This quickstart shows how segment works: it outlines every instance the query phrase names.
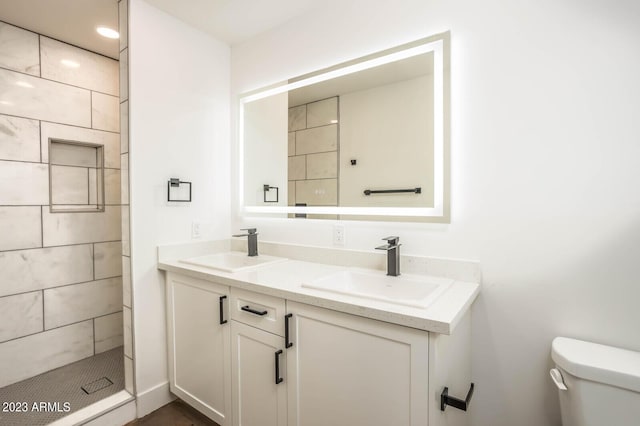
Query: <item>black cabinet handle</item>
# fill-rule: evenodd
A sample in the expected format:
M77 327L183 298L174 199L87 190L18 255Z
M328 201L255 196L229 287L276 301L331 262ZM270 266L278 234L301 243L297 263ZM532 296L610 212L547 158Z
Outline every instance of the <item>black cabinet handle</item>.
M275 384L278 384L284 381L282 377L280 377L280 372L279 357L283 352L283 350L279 350L275 352Z
M267 314L269 312L266 310L260 311L252 309L249 305L248 305L241 307L241 310L247 312L260 316L263 316Z
M224 324L228 322L226 321L228 320L224 319L224 301L227 297L225 294L224 296L220 296L219 301L219 320L220 324Z
M290 334L289 336L290 331L289 324L289 319L292 318L293 313L288 313L290 314L285 315L285 348L289 348L293 346L293 344L290 340Z
M471 383L470 387L465 400L462 400L448 395L448 387L445 387L441 395L441 411L445 411L446 404L455 408L459 409L463 411L467 411L468 406L472 397L474 390L474 383Z

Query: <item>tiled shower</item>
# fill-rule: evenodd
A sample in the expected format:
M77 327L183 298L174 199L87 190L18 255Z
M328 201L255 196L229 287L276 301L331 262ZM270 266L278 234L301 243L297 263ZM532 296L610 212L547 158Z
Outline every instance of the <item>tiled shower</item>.
M118 84L121 65L118 61L0 21L0 389L51 370L118 348L122 351L125 323L130 324L130 310L127 320L123 318L123 304L131 306L129 290L123 295L123 255L122 232L123 204L128 205L127 172L121 181L121 162L128 168L128 156L122 157L120 130L121 89Z

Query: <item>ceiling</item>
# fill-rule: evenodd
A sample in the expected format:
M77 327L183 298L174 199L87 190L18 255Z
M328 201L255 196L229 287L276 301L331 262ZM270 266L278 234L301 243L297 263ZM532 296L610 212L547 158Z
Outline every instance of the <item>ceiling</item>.
M118 30L118 0L0 0L0 20L98 53L118 60L119 48L119 41L102 37L96 33L95 28L100 25Z

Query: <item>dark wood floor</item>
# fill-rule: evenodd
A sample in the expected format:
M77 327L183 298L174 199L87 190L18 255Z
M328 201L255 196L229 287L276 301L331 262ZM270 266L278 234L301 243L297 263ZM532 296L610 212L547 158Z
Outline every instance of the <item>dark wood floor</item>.
M125 426L215 426L219 425L186 404L182 400L178 400L166 405L142 418L130 422Z

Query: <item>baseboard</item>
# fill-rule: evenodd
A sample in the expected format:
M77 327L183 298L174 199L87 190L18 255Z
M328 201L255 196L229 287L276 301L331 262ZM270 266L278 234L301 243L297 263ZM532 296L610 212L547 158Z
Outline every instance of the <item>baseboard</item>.
M171 402L177 398L174 395L170 393L169 382L163 382L145 391L138 393L137 398L137 417L140 418Z

